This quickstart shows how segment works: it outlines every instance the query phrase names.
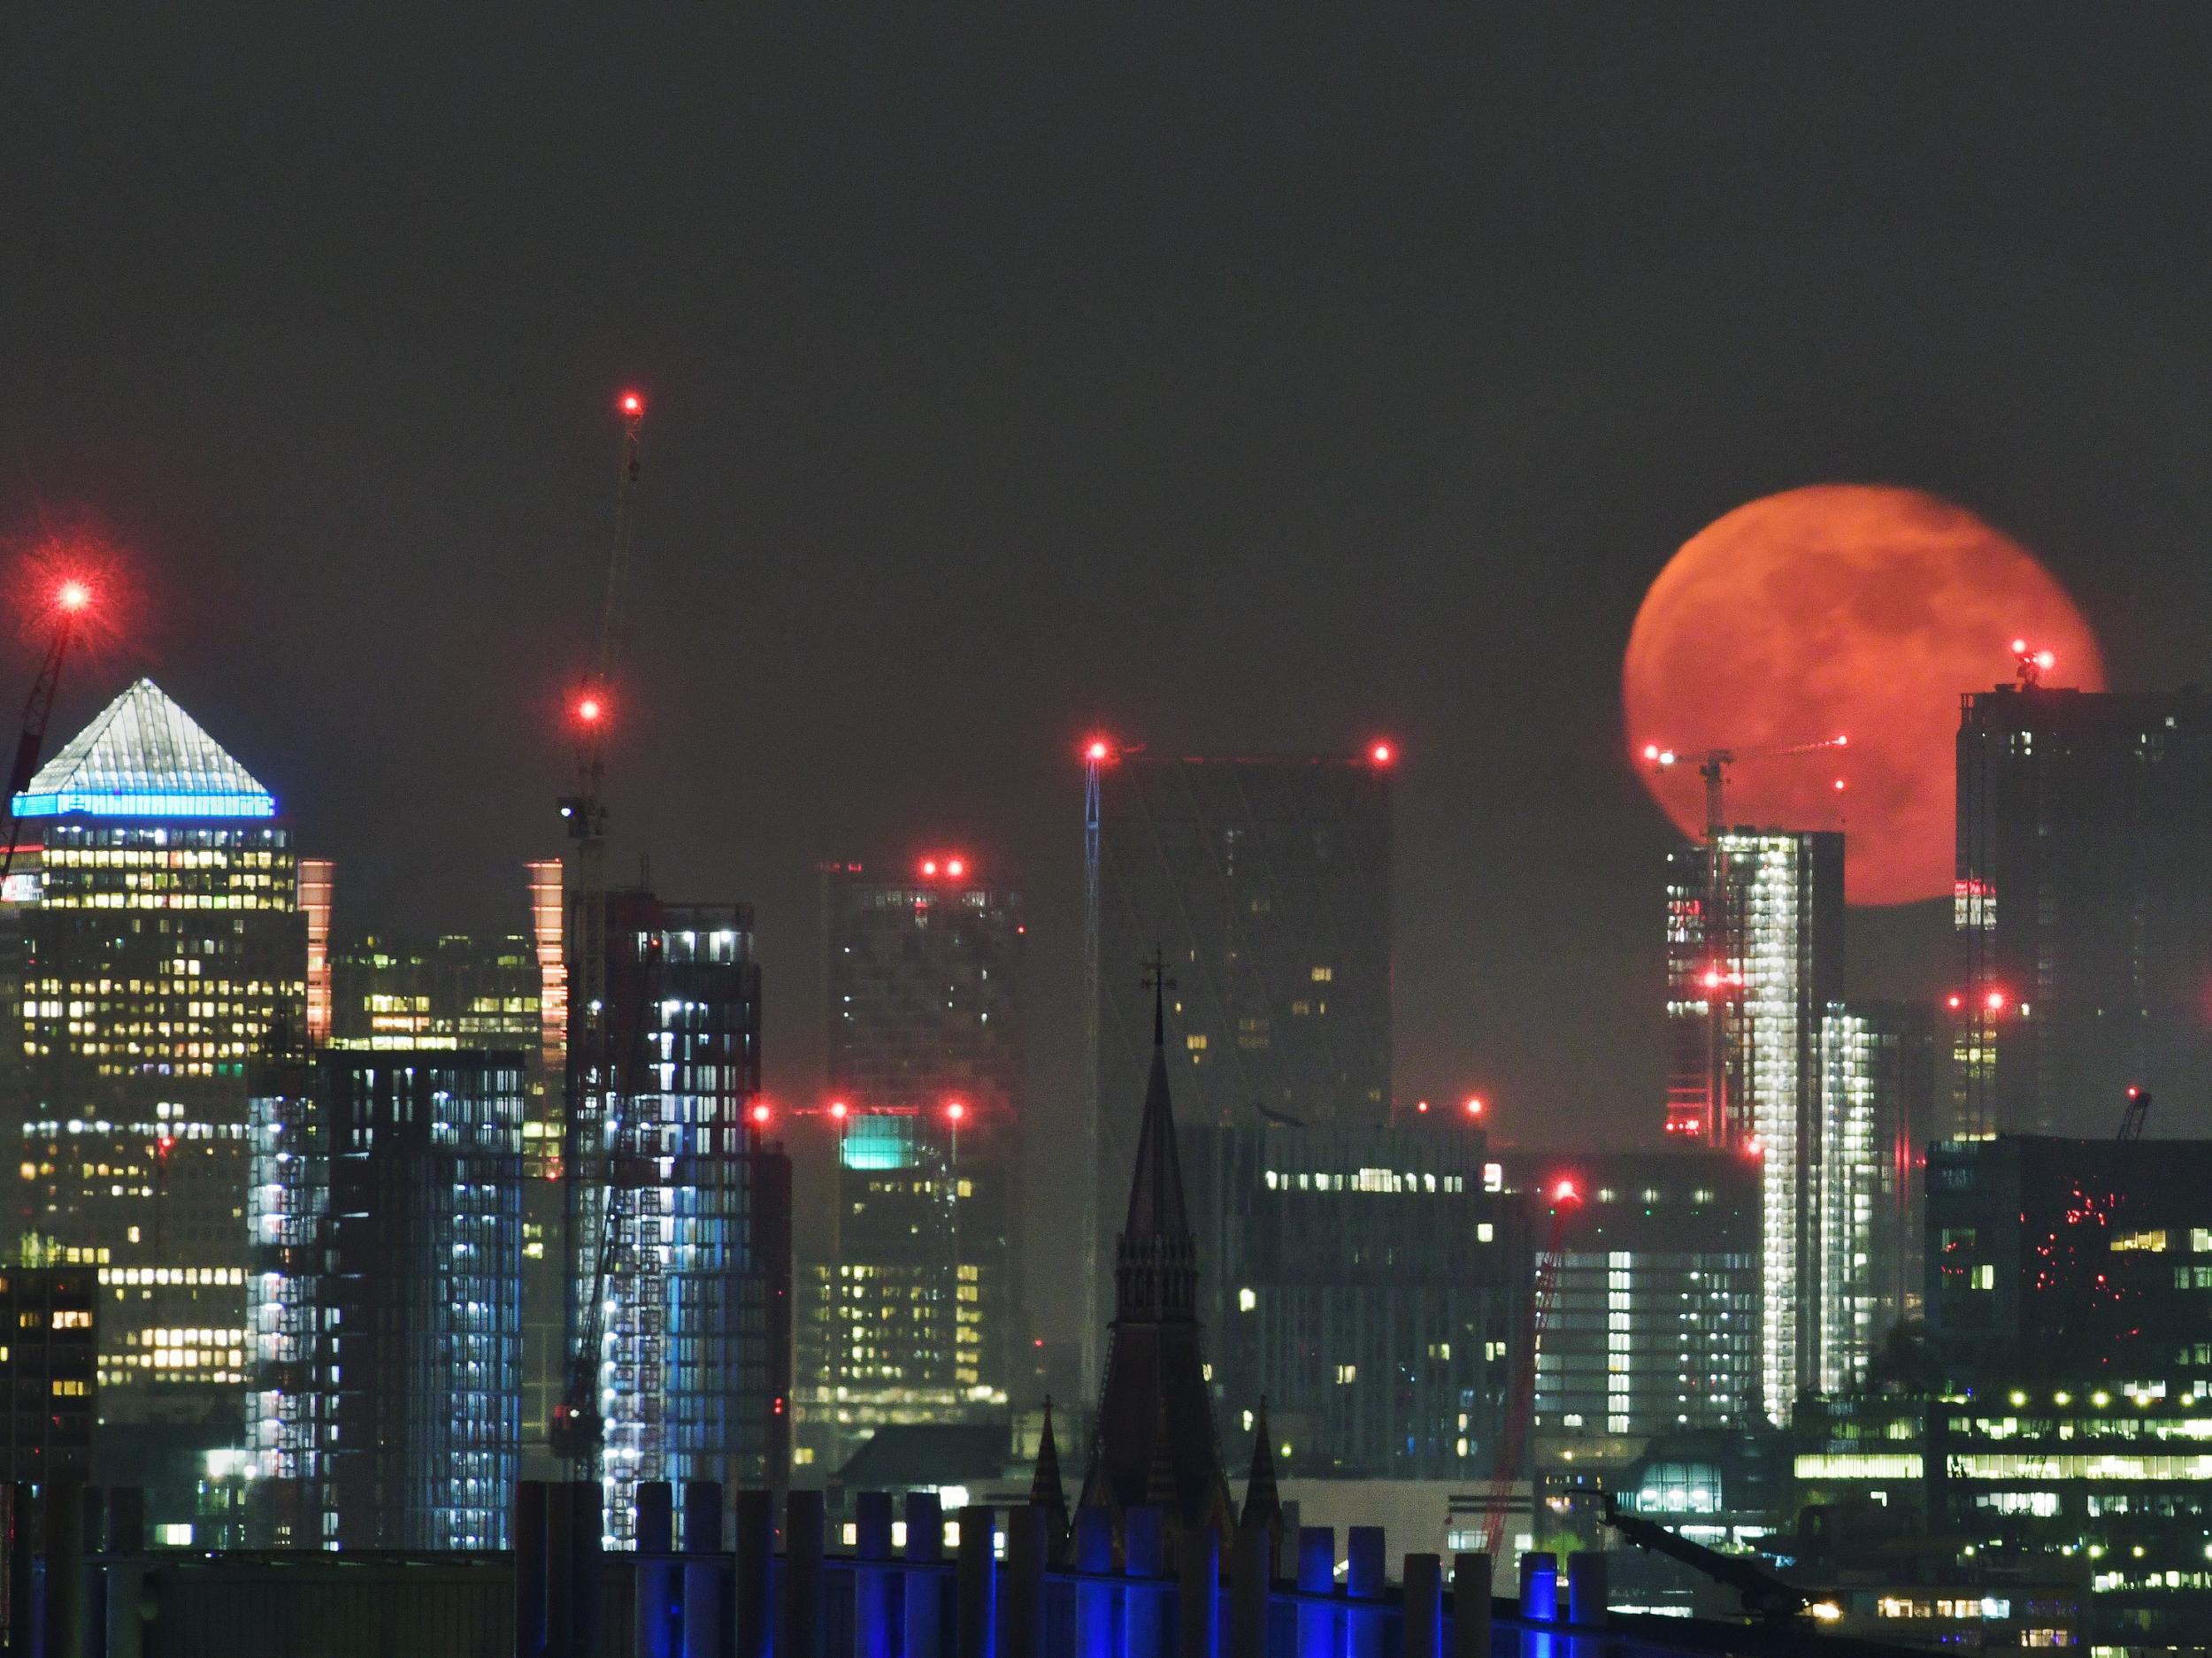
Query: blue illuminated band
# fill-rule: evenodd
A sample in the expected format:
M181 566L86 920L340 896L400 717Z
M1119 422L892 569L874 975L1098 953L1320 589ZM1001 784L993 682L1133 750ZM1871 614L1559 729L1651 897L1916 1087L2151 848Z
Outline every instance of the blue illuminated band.
M57 792L18 794L13 801L18 818L57 817L79 813L102 817L198 818L268 818L276 815L276 802L266 791L233 792L97 791L66 789Z

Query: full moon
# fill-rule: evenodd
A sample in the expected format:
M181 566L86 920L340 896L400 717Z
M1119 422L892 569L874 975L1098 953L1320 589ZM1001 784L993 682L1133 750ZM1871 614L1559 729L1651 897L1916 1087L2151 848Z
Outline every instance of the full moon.
M1651 792L1686 836L1704 833L1704 788L1694 763L1658 768L1643 758L1647 744L1686 756L1725 748L1743 756L1727 770L1726 816L1731 825L1845 830L1847 895L1853 904L1889 905L1949 895L1955 880L1955 752L1961 694L2011 681L2016 664L2015 641L2051 656L2044 684L2103 689L2104 671L2094 633L2062 587L2024 549L1964 509L1924 492L1886 487L1824 484L1762 497L1728 512L1686 542L1655 579L1636 617L1624 664L1624 708L1631 755ZM1758 753L1840 736L1847 746L1790 755Z

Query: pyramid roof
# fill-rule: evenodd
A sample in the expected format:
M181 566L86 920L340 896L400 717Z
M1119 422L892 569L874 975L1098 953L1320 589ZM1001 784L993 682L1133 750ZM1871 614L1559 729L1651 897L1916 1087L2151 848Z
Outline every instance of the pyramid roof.
M268 817L276 813L274 796L150 679L142 678L111 702L35 774L27 790L14 798L18 817L53 817L73 813L117 817Z

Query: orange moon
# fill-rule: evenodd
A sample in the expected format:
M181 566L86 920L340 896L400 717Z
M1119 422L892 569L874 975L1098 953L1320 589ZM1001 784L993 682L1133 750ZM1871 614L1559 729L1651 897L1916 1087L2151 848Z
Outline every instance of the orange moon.
M2044 684L2103 689L2104 670L2094 633L2062 587L2024 549L1964 509L1924 492L1889 487L1823 484L1763 497L1730 511L1686 542L1653 583L1636 617L1624 664L1624 708L1631 755L1651 793L1686 836L1703 834L1703 783L1692 763L1658 769L1642 758L1647 743L1687 756L1722 747L1746 754L1727 771L1726 817L1732 824L1846 831L1848 899L1855 904L1890 905L1949 895L1955 879L1955 741L1961 694L2013 680L2016 639L2055 656ZM1757 758L1746 752L1820 741L1847 734L1845 748Z

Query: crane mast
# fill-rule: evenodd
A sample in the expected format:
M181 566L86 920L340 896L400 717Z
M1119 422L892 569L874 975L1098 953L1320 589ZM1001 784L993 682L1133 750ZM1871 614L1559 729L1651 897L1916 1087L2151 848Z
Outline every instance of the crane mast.
M640 475L640 431L645 406L638 393L625 393L617 403L624 429L615 527L599 632L590 676L578 693L572 710L577 740L577 791L558 802L572 844L566 867L568 1009L564 1159L565 1247L568 1284L564 1331L568 1371L549 1434L553 1451L588 1475L595 1475L603 1433L598 1378L605 1271L615 1219L612 1047L607 1003L605 736L621 640L622 604L630 566L634 496Z
M25 706L4 805L0 807L0 833L5 840L0 846L0 889L11 871L15 853L18 798L27 789L41 759L65 658L76 636L79 619L92 603L92 591L82 580L65 580L56 589L51 601L56 625Z

